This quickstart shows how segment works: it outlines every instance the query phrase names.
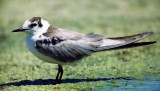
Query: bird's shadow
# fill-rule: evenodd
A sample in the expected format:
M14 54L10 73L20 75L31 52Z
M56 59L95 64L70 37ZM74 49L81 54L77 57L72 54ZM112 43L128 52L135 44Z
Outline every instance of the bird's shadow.
M99 81L115 80L121 80L119 79L128 80L134 80L134 78L128 77L119 77L117 78L105 78L91 79L65 79L60 82L55 81L57 80L51 79L38 79L31 81L33 80L24 80L17 82L13 82L4 84L0 84L0 86L18 86L33 85L54 85L64 83L73 83L84 82Z

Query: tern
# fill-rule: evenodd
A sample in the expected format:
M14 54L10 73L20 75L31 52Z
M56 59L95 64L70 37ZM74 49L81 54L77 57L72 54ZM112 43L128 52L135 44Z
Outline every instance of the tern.
M13 32L24 32L26 33L26 37L25 39L27 47L31 53L32 53L38 58L41 60L49 63L58 64L58 72L56 77L56 81L61 81L63 73L63 69L62 66L67 64L71 64L74 63L83 58L89 56L94 53L97 52L111 50L127 48L135 47L140 46L147 45L155 43L155 41L149 42L136 42L138 41L145 38L153 33L154 32L147 32L139 34L137 34L129 36L122 37L106 38L105 39L103 35L93 33L85 34L79 33L56 27L48 23L44 18L38 17L32 17L32 18L25 21L22 27L19 28L12 31Z

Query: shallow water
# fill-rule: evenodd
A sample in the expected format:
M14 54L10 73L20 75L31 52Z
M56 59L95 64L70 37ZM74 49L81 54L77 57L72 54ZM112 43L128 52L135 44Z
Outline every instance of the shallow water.
M152 75L144 74L143 76L144 80L139 80L135 79L129 80L122 79L124 80L120 80L120 82L117 87L115 86L105 86L100 89L95 89L98 90L104 90L108 89L112 91L144 91L142 90L147 91L160 91L160 80L158 79L158 75L160 74Z
M130 81L124 81L124 85L123 83L120 87L113 88L112 91L118 91L116 90L121 91L143 91L141 90L150 91L160 91L160 81L142 81L136 80L132 80ZM125 83L130 83L127 85L125 85Z

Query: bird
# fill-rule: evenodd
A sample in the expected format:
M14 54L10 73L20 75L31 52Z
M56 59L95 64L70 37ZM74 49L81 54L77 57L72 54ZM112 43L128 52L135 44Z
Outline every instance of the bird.
M63 81L62 80L63 70L63 66L65 65L74 63L80 60L85 57L89 56L94 53L96 52L112 50L120 49L129 48L147 45L151 44L156 43L156 41L146 42L136 42L138 41L145 38L150 35L154 33L152 32L148 32L132 35L130 36L120 37L106 38L102 35L93 33L84 34L71 31L66 29L60 28L50 24L47 20L41 17L32 17L24 22L24 23L21 27L14 30L11 32L25 32L26 34L25 40L27 47L31 53L41 60L45 62L51 63L54 64L58 64L58 72L55 80L59 82Z

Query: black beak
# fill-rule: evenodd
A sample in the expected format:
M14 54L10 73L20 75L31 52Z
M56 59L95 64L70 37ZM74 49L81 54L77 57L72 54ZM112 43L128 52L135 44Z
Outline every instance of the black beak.
M29 29L19 28L12 31L13 32L22 32L26 30L27 30Z

